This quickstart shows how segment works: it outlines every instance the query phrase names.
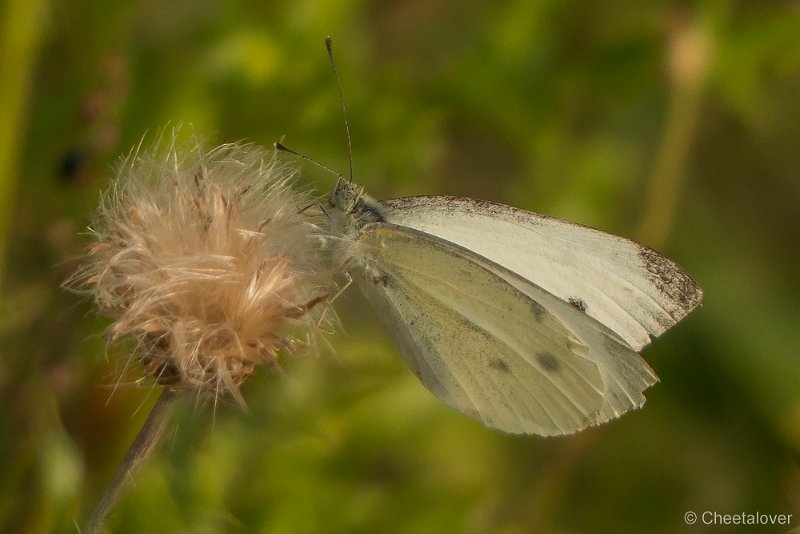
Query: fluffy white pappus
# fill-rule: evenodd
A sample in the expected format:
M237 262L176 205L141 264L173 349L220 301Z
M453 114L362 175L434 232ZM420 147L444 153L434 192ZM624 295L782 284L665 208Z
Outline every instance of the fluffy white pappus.
M254 145L227 144L206 152L199 143L187 149L177 148L173 133L146 150L137 149L121 161L115 182L102 198L91 232L95 240L81 269L68 281L66 286L91 292L101 313L111 317L110 340L128 336L138 340L136 354L147 375L164 385L218 394L227 392L243 403L238 387L259 365L276 367L279 351L292 351L313 340L325 317L332 321L328 300L335 290L333 273L322 249L316 210L306 209L315 199L292 188L294 172Z

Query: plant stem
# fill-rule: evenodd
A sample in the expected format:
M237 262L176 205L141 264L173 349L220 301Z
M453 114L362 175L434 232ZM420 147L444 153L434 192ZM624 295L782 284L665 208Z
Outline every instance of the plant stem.
M85 530L86 534L95 534L99 532L106 517L136 472L157 446L169 421L172 411L172 407L177 396L176 392L164 388L153 406L149 415L136 437L100 501L86 524Z
M671 102L668 112L664 135L655 161L652 175L648 188L643 216L637 238L653 247L663 247L673 222L681 193L687 179L687 168L701 113L705 86L714 44L713 26L700 20L692 20L683 23L673 30L670 36L669 57L668 62L672 80Z
M32 75L34 71L44 29L48 26L44 17L48 2L41 0L33 0L25 2L11 1L0 3L0 71L4 80L0 85L0 279L2 279L8 235L9 222L13 211L17 177L21 170L17 168L23 143L27 136L28 127L26 121L30 108Z

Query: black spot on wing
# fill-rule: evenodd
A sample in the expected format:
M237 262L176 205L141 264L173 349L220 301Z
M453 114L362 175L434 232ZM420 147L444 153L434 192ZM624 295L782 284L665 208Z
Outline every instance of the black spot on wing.
M379 274L381 275L376 275L372 277L372 283L377 286L384 287L384 288L390 286L391 280L389 276L385 274Z
M578 297L569 297L568 301L571 305L577 309L582 312L586 312L587 308L586 302L582 299Z
M494 358L489 361L489 367L498 371L505 373L510 373L510 369L507 363L503 359L499 358Z
M548 352L538 352L535 356L540 365L547 371L552 373L560 371L560 364L556 358L552 353Z
M539 303L535 301L531 301L531 309L535 319L537 322L541 322L544 318L546 311L544 307Z

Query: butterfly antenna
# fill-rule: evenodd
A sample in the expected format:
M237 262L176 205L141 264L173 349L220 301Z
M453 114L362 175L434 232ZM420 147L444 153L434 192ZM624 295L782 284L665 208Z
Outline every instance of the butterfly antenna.
M280 142L274 142L273 147L277 150L289 153L310 162L315 165L324 170L336 176L341 179L342 177L341 173L338 172L306 155L289 148L284 145Z
M348 157L349 175L349 182L352 183L353 175L352 141L346 109L344 100L342 87L338 70L335 59L331 36L326 36L325 41L326 47L335 76L344 122L347 144Z

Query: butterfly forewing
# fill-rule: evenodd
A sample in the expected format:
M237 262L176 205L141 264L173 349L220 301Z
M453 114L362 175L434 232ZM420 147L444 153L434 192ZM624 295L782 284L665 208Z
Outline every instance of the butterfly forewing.
M500 265L543 288L616 332L632 349L639 351L650 342L652 336L660 335L696 307L702 299L702 291L686 272L666 257L633 241L579 225L500 204L455 197L411 197L383 201L385 221L424 232L464 247Z

